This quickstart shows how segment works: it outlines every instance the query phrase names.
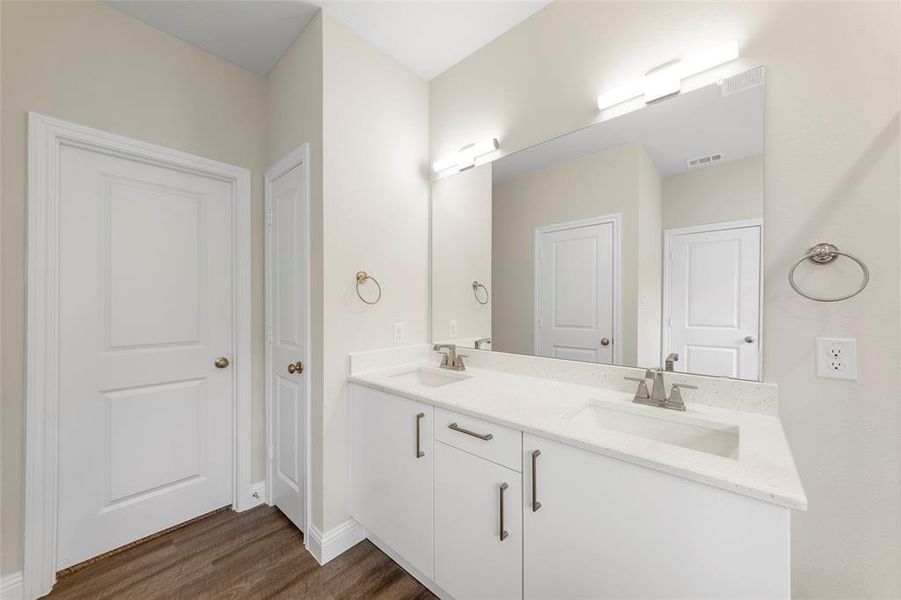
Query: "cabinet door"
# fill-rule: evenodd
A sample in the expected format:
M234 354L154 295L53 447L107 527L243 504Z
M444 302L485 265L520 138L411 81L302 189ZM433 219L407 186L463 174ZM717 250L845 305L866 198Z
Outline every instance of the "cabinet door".
M428 578L432 578L434 569L433 498L433 407L360 386L352 386L352 409L351 514L360 524Z
M435 444L435 581L440 587L459 600L482 599L498 600L522 598L522 543L521 474L440 442ZM503 501L503 522L500 514Z
M789 510L774 505L636 465L525 434L523 441L524 524L524 596L525 600L627 598L788 598L790 593ZM535 499L541 506L533 511L532 480L535 476ZM532 468L532 452L540 450Z

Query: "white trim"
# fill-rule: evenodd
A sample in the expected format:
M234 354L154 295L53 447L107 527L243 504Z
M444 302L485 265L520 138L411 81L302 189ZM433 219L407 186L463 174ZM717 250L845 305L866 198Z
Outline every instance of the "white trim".
M307 548L321 566L330 561L367 538L367 533L360 524L353 519L349 519L324 533L320 532L313 524L308 525L309 533L304 537Z
M622 269L621 212L597 217L535 227L533 241L533 354L541 357L540 350L540 268L539 259L541 235L548 233L609 223L613 225L613 355L612 364L617 365L622 364L622 284L621 275Z
M267 224L265 228L264 241L265 250L264 297L265 325L267 333L272 325L269 304L271 297L271 274L270 269L272 261L270 242L271 228L268 223L271 206L271 182L300 164L304 167L304 194L305 234L306 246L305 250L306 304L305 316L307 340L305 356L300 358L305 366L305 430L304 435L305 453L304 478L304 529L313 530L310 517L312 504L311 475L311 422L312 384L314 375L314 364L311 342L312 335L311 238L310 166L310 143L304 143L284 157L266 171L264 178L264 201ZM266 502L272 506L272 462L270 448L272 437L272 426L271 371L272 367L271 344L267 338L265 345L264 392L266 423L266 483L267 493ZM304 535L305 545L309 550L312 536Z
M23 573L20 571L0 577L0 600L21 600L24 598L23 591Z
M759 291L758 312L758 372L756 381L763 381L764 354L763 349L763 308L764 304L763 249L763 219L759 218L699 225L664 230L663 267L663 298L661 328L661 341L660 364L664 364L666 356L669 352L671 331L670 321L671 317L671 258L672 244L674 236L734 229L757 227L759 239L759 259L758 282Z
M217 179L231 184L233 191L233 279L234 283L233 414L233 508L243 511L249 504L251 461L251 317L250 172L246 169L29 112L28 119L27 355L26 362L25 540L23 586L23 598L36 598L49 592L55 582L57 533L57 451L59 387L54 365L58 363L59 335L59 159L61 145L72 146Z

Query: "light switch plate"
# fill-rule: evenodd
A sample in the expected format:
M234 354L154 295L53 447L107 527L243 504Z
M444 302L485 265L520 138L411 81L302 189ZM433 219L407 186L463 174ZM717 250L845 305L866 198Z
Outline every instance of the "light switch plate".
M458 321L453 319L449 321L449 337L452 338L456 338L458 329L457 322Z
M817 376L827 378L857 380L857 362L856 339L848 338L816 338Z
M394 344L400 344L404 343L405 339L405 324L402 322L394 324Z

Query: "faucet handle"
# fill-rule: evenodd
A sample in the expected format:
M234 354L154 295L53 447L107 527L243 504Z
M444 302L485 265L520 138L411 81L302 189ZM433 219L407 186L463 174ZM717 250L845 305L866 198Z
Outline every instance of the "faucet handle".
M698 386L692 385L687 384L673 383L671 388L678 389L699 389Z
M630 377L624 377L624 380L634 381L640 383L635 393L635 398L637 398L645 400L651 398L647 388L646 379L642 378Z
M684 400L681 394L681 389L698 389L698 387L693 385L673 383L672 390L669 398L666 399L664 405L667 408L680 411L686 411Z

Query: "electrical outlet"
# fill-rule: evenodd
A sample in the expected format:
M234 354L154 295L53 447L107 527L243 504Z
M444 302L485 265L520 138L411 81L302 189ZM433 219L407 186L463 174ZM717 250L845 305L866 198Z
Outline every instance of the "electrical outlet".
M848 338L816 338L817 366L817 376L827 378L857 380L857 363L856 340Z
M452 338L456 338L458 329L457 324L457 320L450 320L449 323L449 337Z
M399 344L404 343L405 339L405 324L402 322L394 324L394 343Z

